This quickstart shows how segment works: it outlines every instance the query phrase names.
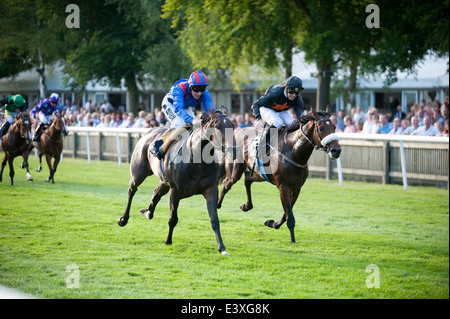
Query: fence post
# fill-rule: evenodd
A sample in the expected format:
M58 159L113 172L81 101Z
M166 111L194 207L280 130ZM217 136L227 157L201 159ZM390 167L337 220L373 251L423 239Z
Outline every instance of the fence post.
M122 163L121 154L121 150L120 137L118 131L116 134L117 144L118 160L118 166L121 167L121 161Z
M401 139L399 142L400 146L400 150L401 162L402 173L403 181L404 191L407 191L408 189L407 177L406 166L405 156L403 142Z
M342 186L343 184L343 178L342 171L341 158L339 158L341 157L337 158L337 163L338 175L339 185Z
M384 145L383 143L382 162L382 167L384 171L384 173L382 177L382 184L388 184L389 182L389 174L390 170L389 161L390 153L389 155L389 150L390 144L389 146L389 141L385 141Z
M89 164L91 163L91 159L90 142L90 138L89 131L86 131L86 135L87 151L87 156L88 162Z

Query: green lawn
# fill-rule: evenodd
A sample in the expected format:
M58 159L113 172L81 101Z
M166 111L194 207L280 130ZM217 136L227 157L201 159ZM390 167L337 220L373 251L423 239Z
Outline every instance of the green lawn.
M239 181L227 195L219 214L223 239L230 257L218 254L215 236L211 228L204 199L202 195L182 200L179 209L179 222L174 232L172 247L164 244L168 230L169 204L167 195L159 203L152 221L139 215L139 209L148 206L157 177L149 177L136 194L127 227L120 228L116 223L126 206L129 171L127 163L118 168L117 163L80 160L65 158L56 172L54 185L43 182L49 173L46 165L41 173L33 172L38 163L32 155L30 162L34 182L27 182L24 171L18 168L19 160L15 161L16 172L15 185L10 187L7 167L0 185L0 284L45 298L449 298L449 191L435 188L409 187L405 193L402 186L359 183L345 181L342 187L335 181L308 178L295 208L297 245L289 243L289 233L285 225L278 230L268 228L263 225L265 219L280 219L282 212L278 192L273 185L262 183L253 185L254 210L244 213L238 207L246 200L243 181ZM379 288L368 288L366 280L373 283L376 277L370 265L379 269ZM79 285L74 287L76 273L72 271L71 264L79 268Z

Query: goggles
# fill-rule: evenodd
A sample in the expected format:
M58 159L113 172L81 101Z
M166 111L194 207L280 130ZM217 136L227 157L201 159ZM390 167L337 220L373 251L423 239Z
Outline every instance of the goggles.
M304 88L296 87L287 87L287 93L292 94L297 94L297 95L302 91L303 91Z
M190 86L190 89L195 92L204 92L206 90L206 86L204 85L197 85L193 86Z

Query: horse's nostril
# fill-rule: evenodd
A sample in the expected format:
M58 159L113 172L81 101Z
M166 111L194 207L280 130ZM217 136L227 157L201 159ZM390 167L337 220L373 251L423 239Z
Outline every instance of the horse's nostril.
M334 157L339 157L341 152L341 149L339 148L335 148L337 149L332 149L331 152Z

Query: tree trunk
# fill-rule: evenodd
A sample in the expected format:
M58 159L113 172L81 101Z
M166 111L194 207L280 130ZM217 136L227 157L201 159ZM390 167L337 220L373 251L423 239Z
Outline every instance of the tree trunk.
M318 85L316 97L316 110L325 110L326 106L330 104L330 94L331 72L331 62L326 62L322 61L318 66Z
M40 97L41 99L45 99L46 97L46 85L45 66L44 57L42 56L40 48L39 50L38 48L39 67L37 68L36 69L39 74L39 85Z

